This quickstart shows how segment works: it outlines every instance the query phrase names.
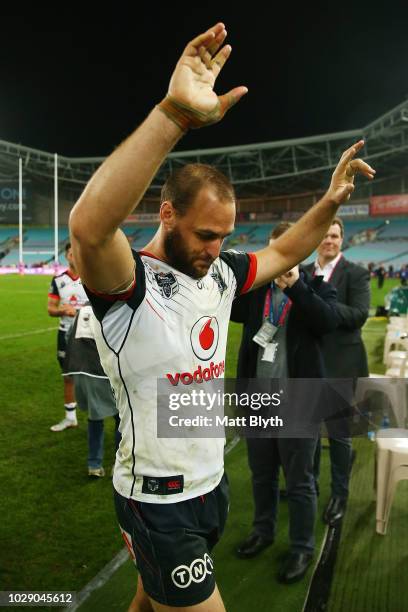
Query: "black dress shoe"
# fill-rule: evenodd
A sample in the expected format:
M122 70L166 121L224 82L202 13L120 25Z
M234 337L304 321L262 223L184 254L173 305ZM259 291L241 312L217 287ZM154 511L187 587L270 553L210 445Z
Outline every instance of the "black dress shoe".
M313 553L290 553L278 575L278 581L282 583L288 584L296 582L302 579L313 559Z
M331 526L338 524L342 519L344 515L346 510L347 500L343 498L337 497L332 497L329 501L323 514L323 521Z
M236 551L238 557L246 559L254 557L257 555L273 543L273 539L267 539L260 535L255 533L251 533L238 547Z

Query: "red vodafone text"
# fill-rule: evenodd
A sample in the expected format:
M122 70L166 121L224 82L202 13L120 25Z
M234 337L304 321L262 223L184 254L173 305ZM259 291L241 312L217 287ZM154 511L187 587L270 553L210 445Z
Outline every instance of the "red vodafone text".
M180 382L184 385L189 385L193 383L200 383L221 377L225 370L224 360L218 364L210 363L209 367L203 368L200 364L194 372L184 372L182 373L178 372L174 374L167 373L166 375L168 379L173 386L177 386Z

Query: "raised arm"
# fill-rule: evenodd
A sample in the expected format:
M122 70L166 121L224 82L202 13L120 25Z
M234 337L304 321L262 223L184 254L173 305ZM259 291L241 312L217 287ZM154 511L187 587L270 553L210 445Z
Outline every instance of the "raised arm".
M134 263L129 244L119 226L138 204L164 159L187 129L205 126L219 121L228 109L248 91L245 87L238 87L223 96L218 97L213 89L217 77L231 52L231 46L223 45L226 35L224 24L219 23L190 42L185 49L171 78L168 94L162 102L154 108L142 125L125 140L106 160L94 175L71 212L70 221L71 242L77 267L84 284L99 292L112 293L125 289L131 284L134 274Z
M311 254L323 238L340 205L349 199L354 189L354 177L358 172L370 179L374 178L375 171L361 159L354 159L355 154L365 145L362 139L344 152L335 170L328 190L321 200L317 203L306 213L294 225L267 247L256 252L257 262L257 274L252 288L262 285L290 269Z

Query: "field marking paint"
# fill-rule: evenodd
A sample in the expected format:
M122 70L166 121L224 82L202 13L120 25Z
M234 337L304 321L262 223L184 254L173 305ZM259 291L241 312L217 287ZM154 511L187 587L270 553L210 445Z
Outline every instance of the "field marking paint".
M18 295L25 294L29 294L44 295L44 292L42 288L41 289L35 290L18 290ZM6 289L2 287L1 290L1 294L8 293L15 295L16 295L16 291L13 287L13 289Z
M27 332L23 332L19 334L12 334L8 335L0 336L0 341L3 340L14 339L39 334L46 332L58 330L58 327L49 327L45 328L40 329Z
M127 548L123 548L84 588L78 593L76 595L75 603L71 604L64 609L66 610L75 611L88 599L92 592L102 587L111 577L129 558L129 553Z
M240 440L240 436L238 435L236 435L226 446L225 451L225 455L229 454L229 452L233 450Z
M112 576L129 558L129 550L125 547L83 588L76 596L75 603L71 604L64 609L71 612L77 611L82 604L89 598L92 592L104 586ZM225 450L225 455L226 455L233 450L240 440L240 438L237 434L226 447Z

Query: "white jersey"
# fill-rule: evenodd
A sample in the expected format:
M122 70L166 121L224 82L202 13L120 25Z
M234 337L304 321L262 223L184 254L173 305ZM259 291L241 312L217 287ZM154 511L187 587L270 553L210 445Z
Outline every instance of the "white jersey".
M48 297L58 299L60 305L64 305L68 304L77 309L81 308L86 303L89 301L82 284L81 280L78 276L74 276L69 269L62 273L53 277L49 290ZM65 332L69 330L74 320L74 317L62 316L60 319L59 329Z
M147 253L133 254L136 261L136 278L134 287L124 296L102 296L88 291L88 295L99 323L95 330L95 337L102 365L109 378L115 394L121 421L120 428L122 439L117 453L113 482L115 489L124 497L152 503L172 503L202 495L212 490L218 485L223 473L223 451L225 442L223 438L157 438L157 379L163 379L170 389L181 391L199 368L209 371L202 381L204 387L207 378L223 378L228 328L232 302L235 296L248 290L253 283L256 272L256 259L254 255L227 251L214 261L205 277L197 281ZM200 344L199 333L204 327L207 333L205 341Z

